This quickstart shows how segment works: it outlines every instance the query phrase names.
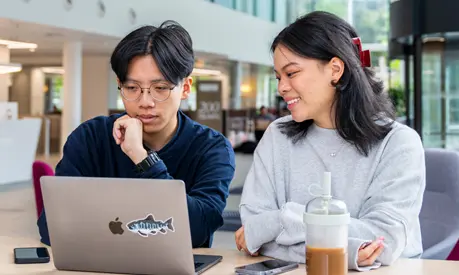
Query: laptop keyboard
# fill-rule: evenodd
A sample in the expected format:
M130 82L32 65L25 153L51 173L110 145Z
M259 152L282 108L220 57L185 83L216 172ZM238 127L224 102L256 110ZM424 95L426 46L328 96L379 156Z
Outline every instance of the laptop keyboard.
M195 269L196 269L203 265L205 263L198 262L194 262L194 265Z

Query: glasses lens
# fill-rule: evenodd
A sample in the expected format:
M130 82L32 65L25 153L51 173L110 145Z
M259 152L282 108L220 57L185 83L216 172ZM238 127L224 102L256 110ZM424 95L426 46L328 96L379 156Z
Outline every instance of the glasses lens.
M137 100L139 97L141 93L141 89L139 85L136 83L131 82L127 82L123 84L122 89L122 94L125 99L131 101Z
M163 101L169 98L171 91L174 87L167 83L153 83L150 88L150 92L153 98L154 98L159 101Z

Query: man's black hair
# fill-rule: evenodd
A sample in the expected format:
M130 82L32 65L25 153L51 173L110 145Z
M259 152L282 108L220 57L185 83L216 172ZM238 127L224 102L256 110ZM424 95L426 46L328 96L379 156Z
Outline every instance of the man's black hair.
M114 50L111 57L111 66L121 83L125 82L127 76L129 64L134 57L141 56L151 55L155 61L159 69L166 80L176 85L183 79L191 75L194 65L194 55L191 38L188 32L177 22L168 20L163 23L158 27L148 25L139 28L133 31L120 41Z

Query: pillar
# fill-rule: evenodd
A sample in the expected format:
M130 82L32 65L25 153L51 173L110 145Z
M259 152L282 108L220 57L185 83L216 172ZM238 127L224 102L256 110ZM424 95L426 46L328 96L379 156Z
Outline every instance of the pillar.
M232 75L232 81L231 100L231 109L240 109L241 107L241 95L242 75L242 63L238 61L236 61L233 66L231 75Z
M45 75L41 68L35 68L31 70L30 79L30 114L36 116L40 116L44 114L45 110L45 95L44 91L45 81Z
M9 95L10 75L8 74L0 74L0 102L9 100ZM6 46L2 45L0 45L0 63L6 64L9 63L10 59L10 55L9 50Z
M106 55L84 55L82 62L82 96L81 117L81 121L85 121L101 115L108 115L109 103L108 99L110 90L109 81L109 76L111 71L109 61L110 63L110 56ZM114 91L116 94L117 90Z
M109 67L108 86L108 108L111 109L118 109L118 100L120 92L118 89L118 86L116 74Z
M63 105L61 121L61 151L69 135L74 129L78 127L81 122L81 117L82 85L82 42L67 42L64 44L63 53L64 78L63 91Z

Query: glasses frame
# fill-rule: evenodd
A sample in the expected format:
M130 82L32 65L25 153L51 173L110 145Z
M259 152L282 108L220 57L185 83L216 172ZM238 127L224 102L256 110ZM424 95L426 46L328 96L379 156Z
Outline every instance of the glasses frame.
M123 85L119 86L118 85L118 90L120 90L120 93L123 98L127 101L132 102L138 101L142 96L144 92L144 90L148 90L148 94L156 101L159 102L163 102L169 99L172 92L176 87L176 85L173 85L175 86L169 88L169 92L167 97L164 99L158 99L152 95L154 94L151 93L151 89L153 85L157 84L158 83L153 83L149 86L151 87L145 88L141 87L141 85L137 83L131 83L137 85L140 89L141 91L139 95L136 99L128 99L125 95L123 91Z

